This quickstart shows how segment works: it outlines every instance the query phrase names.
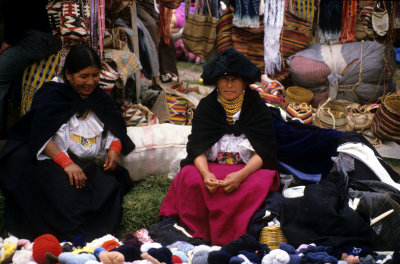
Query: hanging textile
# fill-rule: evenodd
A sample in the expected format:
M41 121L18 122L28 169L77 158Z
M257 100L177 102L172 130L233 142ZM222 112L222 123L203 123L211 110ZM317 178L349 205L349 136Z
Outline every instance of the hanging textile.
M216 55L220 54L221 53L225 50L231 47L232 47L232 37L233 17L234 9L231 7L227 7L223 12L217 23L216 28L217 35L216 36Z
M281 68L281 55L279 50L280 46L280 37L281 31L283 24L284 4L284 0L278 0L274 1L269 1L265 4L264 17L264 51L265 73L268 74L273 75L276 68L279 72Z
M98 9L98 28L99 36L98 34L100 52L99 53L101 59L103 58L104 44L103 46L105 27L105 0L99 0Z
M356 41L356 22L358 6L358 0L343 0L342 12L342 16L341 25L342 23L340 39L339 43L343 43L352 42Z
M321 44L334 44L338 42L340 37L341 27L342 4L342 0L321 0L320 4L319 27L319 35Z
M315 22L314 21L316 7L315 6L315 0L292 0L291 2L290 11L298 17L311 23Z
M90 14L91 24L91 47L95 50L97 50L98 44L98 33L96 29L97 23L98 23L97 19L98 5L97 0L91 0L90 4L91 16Z
M234 13L233 24L238 27L242 27L257 28L259 27L259 14L260 0L235 0L235 9Z

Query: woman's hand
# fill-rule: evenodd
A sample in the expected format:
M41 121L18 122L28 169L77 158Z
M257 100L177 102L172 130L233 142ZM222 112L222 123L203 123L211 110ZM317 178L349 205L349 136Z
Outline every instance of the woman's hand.
M224 180L221 181L221 186L226 193L230 193L236 190L244 179L241 175L239 171L238 172L234 172L227 175Z
M119 160L117 152L113 150L109 150L106 156L104 166L104 171L114 171L117 167L119 164Z
M75 188L79 189L83 188L87 179L87 178L83 171L77 164L73 163L70 164L64 168L64 170L67 174L69 178L70 184L72 186L73 186L75 182Z
M206 176L202 177L204 178L204 183L207 190L212 194L217 190L220 185L220 181L216 178L214 174L210 172Z

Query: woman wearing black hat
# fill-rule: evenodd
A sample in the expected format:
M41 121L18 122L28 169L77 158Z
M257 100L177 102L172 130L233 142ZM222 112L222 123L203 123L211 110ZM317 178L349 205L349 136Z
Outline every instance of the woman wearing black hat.
M247 84L259 81L261 76L260 70L244 56L231 47L219 55L209 63L205 65L202 77L205 84L216 84L214 91L206 97L202 99L195 111L192 127L192 131L187 146L188 155L181 163L181 170L174 180L164 200L160 210L160 215L171 217L178 217L181 222L189 231L193 237L197 237L216 245L226 244L246 233L246 228L251 217L260 206L270 190L277 190L279 186L279 178L275 170L276 166L276 148L275 135L270 111L256 91L251 90Z

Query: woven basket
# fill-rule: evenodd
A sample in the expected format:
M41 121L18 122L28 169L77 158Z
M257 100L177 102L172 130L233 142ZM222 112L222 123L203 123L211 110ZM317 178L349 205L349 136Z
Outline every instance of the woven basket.
M280 242L284 242L287 243L287 240L283 233L281 228L279 227L281 226L267 226L262 229L261 232L259 240L261 244L266 244L271 249L278 249L280 245Z
M371 127L374 134L378 137L382 139L392 140L393 141L400 142L400 94L392 94L386 96L378 109L376 113Z
M302 103L310 104L313 98L313 92L307 89L297 86L291 86L286 89L285 99L285 103L287 104L291 102Z
M348 111L343 103L336 102L332 102L329 97L328 100L318 107L317 111L313 120L313 124L322 128L327 128L339 130L344 131L348 131L347 123L347 119Z

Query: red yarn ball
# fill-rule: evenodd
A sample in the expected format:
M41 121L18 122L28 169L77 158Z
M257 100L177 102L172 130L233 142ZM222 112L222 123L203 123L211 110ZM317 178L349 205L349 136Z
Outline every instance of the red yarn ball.
M176 255L172 255L172 261L174 264L178 264L183 263L182 259L178 256Z
M57 257L62 253L62 249L60 243L56 237L50 234L45 234L36 238L32 247L32 256L35 261L39 264L44 264L49 262L46 257L46 253L48 252L53 254L53 255Z
M120 246L120 243L116 242L118 241L112 240L108 240L104 242L101 246L103 248L107 250L108 251L109 251L115 248Z

